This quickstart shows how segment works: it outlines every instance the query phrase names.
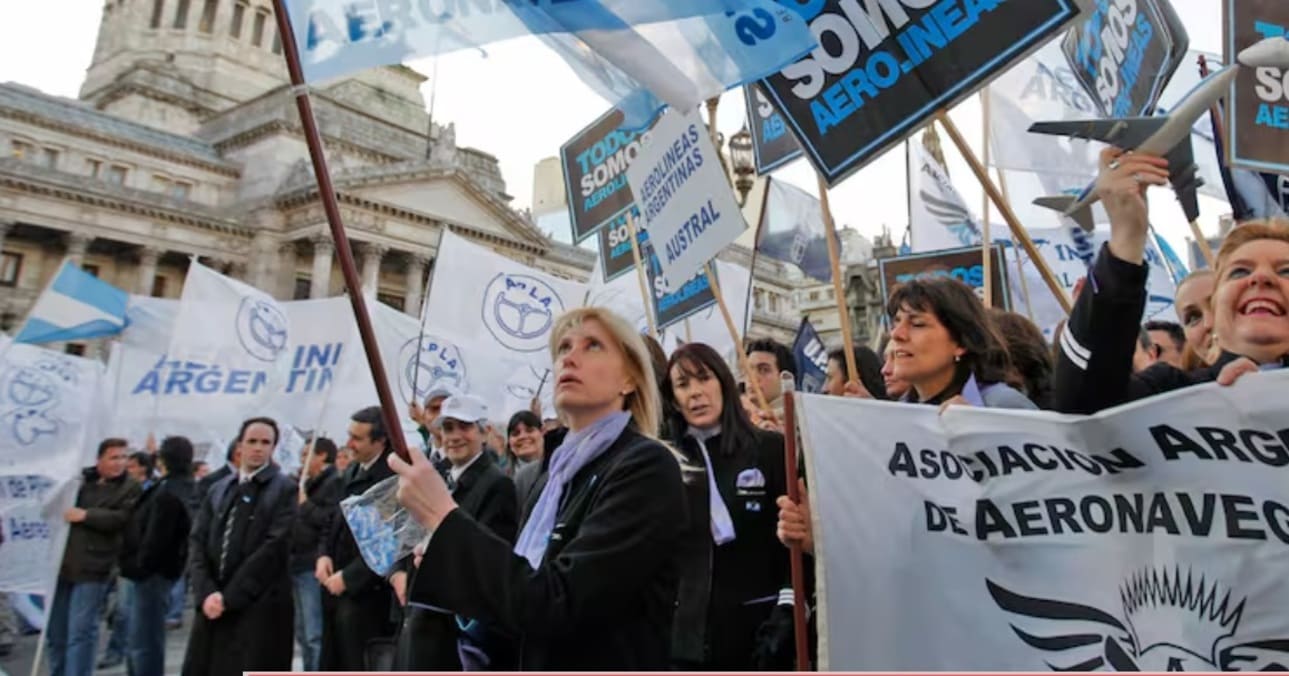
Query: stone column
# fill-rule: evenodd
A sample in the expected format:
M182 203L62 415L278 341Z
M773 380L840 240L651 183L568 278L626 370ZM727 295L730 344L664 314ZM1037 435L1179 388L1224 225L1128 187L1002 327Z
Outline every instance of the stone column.
M89 245L95 237L79 232L70 232L65 235L65 240L67 247L67 255L75 265L80 266L83 264L85 255Z
M380 266L382 259L389 249L382 245L369 243L364 247L363 254L362 281L362 292L367 295L374 295L378 289Z
M139 249L139 261L137 271L136 293L145 296L152 296L159 259L163 252L159 248L144 246Z
M311 277L310 298L315 299L324 298L329 295L331 274L332 270L334 251L334 243L328 235L319 235L311 239L314 249L314 254Z
M418 317L424 301L424 289L427 272L431 258L422 255L415 254L408 256L408 263L404 309L407 314Z
M295 240L289 240L281 243L277 248L278 254L276 263L273 267L273 273L269 276L267 285L260 288L269 289L276 288L276 298L294 299L297 269L297 249Z

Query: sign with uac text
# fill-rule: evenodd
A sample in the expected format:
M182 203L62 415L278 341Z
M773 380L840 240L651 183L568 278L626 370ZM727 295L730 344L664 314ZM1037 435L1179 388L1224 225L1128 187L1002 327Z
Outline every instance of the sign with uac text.
M1284 671L1289 663L1289 587L1282 582L1289 560L1289 414L1284 404L1289 372L1251 373L1227 389L1214 384L1192 387L1085 417L958 406L946 409L806 394L797 398L813 515L819 600L819 671Z
M639 156L627 169L628 180L635 195L661 268L661 274L673 288L681 287L723 248L738 237L747 227L705 126L694 112L686 114L670 109L656 124L650 137L643 143Z
M1289 70L1273 67L1241 68L1228 98L1227 117L1231 165L1259 171L1289 174ZM1264 39L1289 37L1289 4L1281 0L1224 0L1225 42L1225 63L1234 63L1234 54Z
M891 0L859 3L852 0L801 0L791 3L821 42L810 54L762 81L769 98L784 114L811 161L833 186L921 127L939 111L948 109L1050 38L1076 16L1079 10L1074 0Z

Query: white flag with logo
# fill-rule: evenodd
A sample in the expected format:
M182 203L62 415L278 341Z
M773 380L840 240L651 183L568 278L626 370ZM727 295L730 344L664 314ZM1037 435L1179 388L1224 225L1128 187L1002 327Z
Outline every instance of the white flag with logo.
M288 319L280 304L268 293L219 273L193 260L185 281L171 341L171 357L204 362L259 368L278 362L287 356L290 331ZM236 341L225 340L231 333Z
M909 142L910 182L909 187L912 248L916 252L921 252L964 247L980 242L981 232L978 221L952 183L945 168L921 144Z
M1086 417L965 407L938 408L803 394L798 399L813 514L819 602L819 669L843 671L1281 671L1289 667L1289 590L1283 579L1289 557L1289 414L1284 404L1289 372L1249 374L1233 387L1202 385Z
M62 512L73 504L81 469L94 461L96 444L101 439L107 398L103 382L104 366L98 361L79 358L27 344L13 343L0 347L0 516L5 538L0 548L0 590L46 594L52 589L67 531Z
M555 320L566 311L581 305L586 293L586 284L559 278L494 252L449 231L442 234L432 287L426 307L426 325L430 332L462 345L469 344L496 359L545 365L549 363L549 334Z

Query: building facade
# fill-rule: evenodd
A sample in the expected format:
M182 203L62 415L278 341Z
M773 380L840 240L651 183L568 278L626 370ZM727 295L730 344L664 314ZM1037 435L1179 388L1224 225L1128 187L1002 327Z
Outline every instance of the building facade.
M189 261L195 259L284 298L317 298L341 293L343 286L291 90L288 85L269 3L241 0L107 0L98 42L78 101L56 97L19 84L0 84L0 327L12 332L65 255L107 281L134 293L178 298ZM495 156L455 144L453 125L431 125L419 88L425 77L406 67L388 67L309 90L345 222L366 289L386 303L418 313L443 229L449 229L499 252L562 277L584 279L594 260L589 252L552 241L535 228L528 214L512 208Z

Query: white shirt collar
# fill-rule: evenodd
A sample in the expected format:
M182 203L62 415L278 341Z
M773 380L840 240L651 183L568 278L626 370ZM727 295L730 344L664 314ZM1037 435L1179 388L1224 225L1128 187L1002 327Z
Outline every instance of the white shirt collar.
M459 480L460 476L484 455L485 452L489 452L485 449L483 449L470 460L461 466L453 465L449 470L449 475L454 481Z
M248 473L239 471L238 475L239 477L239 481L244 483L255 477L267 467L268 467L268 462L252 472Z

